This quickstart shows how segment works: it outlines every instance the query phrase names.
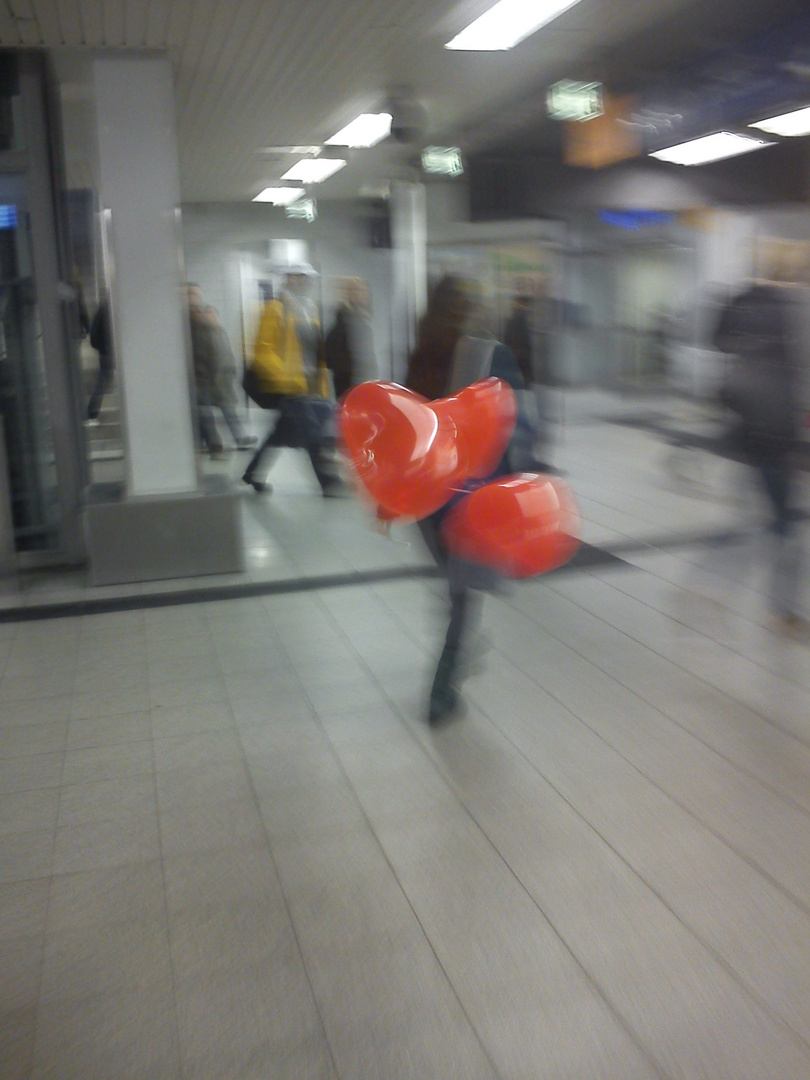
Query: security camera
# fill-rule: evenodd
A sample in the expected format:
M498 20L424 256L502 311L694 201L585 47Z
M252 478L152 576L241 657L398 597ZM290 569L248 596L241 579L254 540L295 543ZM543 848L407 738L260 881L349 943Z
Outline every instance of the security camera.
M427 113L425 109L409 91L395 91L391 93L386 107L392 116L391 137L397 142L404 144L410 144L420 141L427 128Z

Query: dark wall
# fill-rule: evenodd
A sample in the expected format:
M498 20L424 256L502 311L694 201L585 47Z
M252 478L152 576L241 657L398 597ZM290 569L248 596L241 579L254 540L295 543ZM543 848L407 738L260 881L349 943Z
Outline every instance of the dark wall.
M711 165L692 167L677 166L646 158L598 170L575 168L537 157L523 156L472 159L469 168L471 218L477 221L529 217L559 217L575 211L605 208L622 209L681 210L713 205L774 205L806 202L810 196L810 155L806 139L799 139Z

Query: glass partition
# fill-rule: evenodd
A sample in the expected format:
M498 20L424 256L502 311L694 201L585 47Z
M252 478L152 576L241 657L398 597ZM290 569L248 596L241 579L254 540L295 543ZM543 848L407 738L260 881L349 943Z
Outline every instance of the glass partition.
M15 547L18 552L52 550L58 547L60 539L60 502L36 288L32 266L30 226L25 175L0 174L0 412L2 416L8 465Z

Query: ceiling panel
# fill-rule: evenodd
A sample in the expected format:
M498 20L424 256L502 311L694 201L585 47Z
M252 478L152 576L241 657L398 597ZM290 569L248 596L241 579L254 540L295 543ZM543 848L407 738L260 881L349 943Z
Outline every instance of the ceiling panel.
M424 139L458 141L467 151L518 141L544 126L543 101L546 86L560 76L620 79L624 72L654 68L656 55L671 61L686 49L686 38L675 48L669 28L688 26L693 44L705 24L716 38L724 26L734 34L745 19L763 24L800 0L584 0L509 53L471 54L446 51L442 44L491 4L491 0L48 0L7 0L0 4L0 44L13 45L149 47L168 50L175 70L179 150L184 197L189 200L246 199L278 176L291 162L257 155L263 145L319 143L363 109L381 106L392 87L409 86L428 114ZM354 195L363 179L404 175L418 147L398 146L390 139L375 149L351 153L348 167L315 192L322 198Z

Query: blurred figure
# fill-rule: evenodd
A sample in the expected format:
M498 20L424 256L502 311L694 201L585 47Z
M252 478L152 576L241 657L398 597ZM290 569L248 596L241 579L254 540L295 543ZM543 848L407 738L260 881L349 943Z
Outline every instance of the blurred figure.
M97 424L103 398L110 390L114 375L114 359L109 297L104 297L99 304L89 328L89 340L92 347L98 354L98 372L94 386L89 399L87 410L87 419L90 424Z
M406 386L429 399L439 398L490 375L503 379L517 392L523 388L523 380L513 353L492 336L490 323L478 286L449 275L437 284L419 328L416 347L409 361ZM430 692L428 718L430 725L436 725L456 711L459 704L462 652L480 615L481 602L475 591L492 589L498 580L495 572L485 567L460 560L448 552L442 540L441 526L449 504L418 523L432 556L447 577L450 607L448 628ZM510 471L503 461L494 476Z
M210 305L203 308L203 318L210 328L211 346L213 353L214 384L211 396L211 406L219 408L233 437L237 449L246 451L254 447L258 441L256 437L247 434L236 410L237 398L237 366L227 333L221 323L216 309Z
M217 457L223 452L224 448L214 416L214 404L217 380L217 355L212 327L207 317L201 291L196 284L191 283L186 286L186 295L197 403L198 426L203 447L212 457Z
M525 386L532 390L537 419L536 445L534 449L540 468L550 471L551 427L554 421L550 348L554 315L553 303L542 282L535 282L528 278L517 279L516 285L519 290L513 298L510 316L504 329L504 343L512 352L519 366Z
M361 278L350 278L342 284L342 298L336 311L334 324L325 338L325 361L333 376L335 393L338 399L356 384L378 378L378 370L370 312L368 285Z
M531 302L531 297L523 293L513 297L511 312L504 331L504 344L512 351L521 372L526 387L532 386L535 381L531 326L530 322Z
M344 494L344 486L338 474L334 457L329 454L335 443L334 416L328 370L323 362L320 326L316 305L308 295L310 281L316 272L304 264L289 268L280 298L266 302L260 321L250 371L255 390L251 395L262 408L279 410L280 415L276 424L253 456L243 476L243 481L259 492L273 491L270 484L255 476L266 450L284 447L301 447L306 449L323 495L327 497Z
M796 610L800 570L800 554L795 503L796 473L794 457L799 431L797 413L797 373L790 329L790 294L786 286L769 281L755 282L728 303L721 314L715 337L716 347L733 358L720 393L721 401L737 416L732 434L734 446L756 473L771 508L770 530L774 547L769 599L776 622L787 630L805 627Z
M81 340L88 336L90 329L90 320L80 275L78 270L74 265L71 276L71 283L75 293L76 312L78 327L78 336Z

